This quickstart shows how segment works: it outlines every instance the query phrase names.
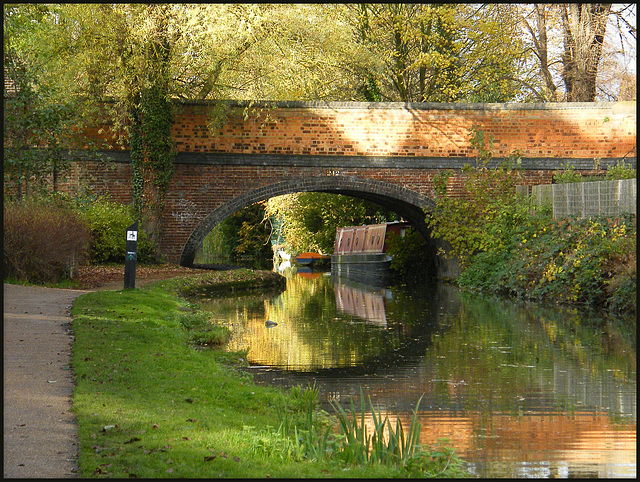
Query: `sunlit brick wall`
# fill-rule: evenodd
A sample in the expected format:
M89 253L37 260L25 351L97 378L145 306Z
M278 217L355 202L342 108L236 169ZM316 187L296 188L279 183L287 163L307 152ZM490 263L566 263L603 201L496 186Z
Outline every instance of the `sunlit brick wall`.
M279 103L277 108L250 108L245 119L244 107L232 107L222 127L208 129L207 105L181 105L174 119L173 134L177 149L182 152L224 152L228 153L368 156L474 157L476 153L468 140L474 126L494 138L494 157L505 157L517 150L528 157L621 157L632 153L635 157L636 131L635 102L623 103L549 104L430 104L318 102L296 103Z

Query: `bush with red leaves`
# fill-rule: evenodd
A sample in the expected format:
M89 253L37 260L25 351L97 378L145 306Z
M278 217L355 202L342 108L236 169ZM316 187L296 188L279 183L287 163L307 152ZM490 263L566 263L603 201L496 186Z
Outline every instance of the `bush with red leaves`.
M12 278L37 283L56 282L66 278L71 278L77 265L85 259L90 241L90 233L86 222L72 210L52 205L25 202L5 204L4 211L4 279Z

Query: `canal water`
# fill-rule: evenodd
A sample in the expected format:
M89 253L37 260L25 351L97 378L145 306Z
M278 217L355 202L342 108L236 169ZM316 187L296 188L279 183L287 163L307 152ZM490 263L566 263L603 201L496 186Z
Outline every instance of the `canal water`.
M348 407L352 398L358 407L361 393L372 402L376 412L388 413L393 425L398 416L407 429L419 400L422 445L431 445L446 438L474 476L515 478L534 477L636 477L636 343L635 320L608 319L571 310L549 309L461 292L454 287L438 284L413 287L376 288L330 277L321 273L304 273L288 277L286 292L202 300L202 308L212 312L212 318L232 325L234 334L229 350L248 350L247 358L256 382L282 386L315 385L328 412L330 400Z

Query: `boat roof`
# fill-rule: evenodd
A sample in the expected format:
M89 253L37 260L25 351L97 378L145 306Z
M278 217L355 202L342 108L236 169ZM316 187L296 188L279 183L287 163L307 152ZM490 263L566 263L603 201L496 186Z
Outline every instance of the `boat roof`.
M405 225L409 226L410 225L408 222L402 221L394 221L390 222L377 224L366 225L354 226L346 226L342 228L336 228L339 229L352 229L362 227L377 227L381 226L400 225Z

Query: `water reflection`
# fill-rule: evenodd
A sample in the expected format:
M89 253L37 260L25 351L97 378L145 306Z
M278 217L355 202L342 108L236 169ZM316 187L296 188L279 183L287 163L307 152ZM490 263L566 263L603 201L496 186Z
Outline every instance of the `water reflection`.
M216 301L208 306L216 315L234 322L237 329L231 349L249 348L249 360L268 369L251 369L257 382L288 386L315 382L324 401L333 400L344 404L364 391L378 411L397 415L408 425L412 412L422 395L419 416L422 427L422 442L429 445L446 436L476 475L486 477L636 477L636 363L635 324L631 321L601 319L574 311L551 310L464 294L448 286L428 286L421 289L372 289L340 283L333 287L330 278L322 276L311 279L290 278L286 291L276 296L259 296ZM264 327L267 318L279 324L271 329Z
M286 291L274 297L250 296L242 298L201 301L202 308L221 315L226 323L233 323L233 336L227 347L232 350L249 350L247 357L250 363L299 372L340 371L344 373L361 373L370 372L381 366L396 366L398 362L423 355L425 347L429 341L428 334L432 329L429 296L422 296L423 303L405 303L407 295L395 299L389 290L362 287L337 283L335 291L330 277L325 276L288 278ZM266 320L277 323L276 327L267 327Z
M393 297L391 290L383 288L350 286L346 280L339 282L334 282L334 286L336 305L337 309L342 312L357 317L382 328L387 328L387 321L385 303L386 299L391 300Z

